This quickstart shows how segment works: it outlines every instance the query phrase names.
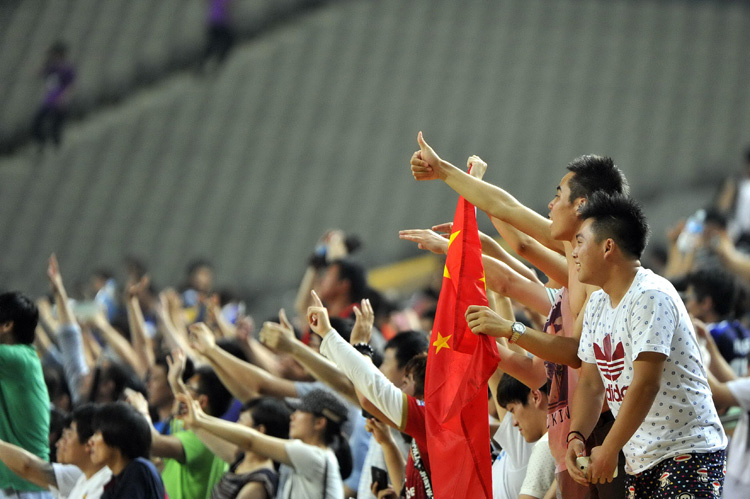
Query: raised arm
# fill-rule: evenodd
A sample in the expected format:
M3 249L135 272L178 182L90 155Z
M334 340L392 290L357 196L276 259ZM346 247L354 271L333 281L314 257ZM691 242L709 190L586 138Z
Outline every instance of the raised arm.
M500 294L517 300L536 311L546 315L549 311L550 306L544 286L536 279L529 279L517 271L516 267L523 267L527 271L531 272L518 261L508 255L511 260L515 260L516 265L511 266L494 258L483 254L482 258L485 270L487 286ZM447 254L449 241L432 230L414 229L399 231L399 238L417 243L419 248L430 251L436 254Z
M411 161L411 169L415 180L431 180L438 179L442 180L473 205L492 216L509 223L548 247L557 250L561 249L559 242L552 239L550 232L550 221L522 204L506 191L500 188L473 177L440 158L435 152L424 140L420 131L417 138L421 149L413 154Z
M356 389L364 395L377 408L379 413L386 418L380 420L403 430L405 423L406 395L392 383L367 359L342 338L331 326L327 310L314 292L312 292L314 304L308 309L307 318L312 330L323 338L320 348L321 353L336 363L353 383ZM367 406L363 404L364 409L369 410Z
M354 386L342 371L333 363L307 346L297 339L283 309L279 313L280 323L265 322L260 333L261 342L270 348L277 351L290 354L310 373L318 380L326 383L353 403L359 405ZM364 309L366 300L361 300ZM368 301L367 305L371 312L372 309Z
M184 447L181 441L176 437L172 435L161 435L154 427L148 409L148 403L142 394L127 387L124 392L126 402L132 406L143 415L149 424L152 437L151 456L174 459L183 465L186 461L186 457Z
M191 341L196 350L206 358L214 369L222 382L237 400L245 402L255 397L259 394L280 397L295 397L297 393L296 388L293 382L273 375L256 366L241 360L216 345L213 334L205 324L199 323L190 326Z
M96 314L92 319L92 324L102 335L107 343L122 360L136 371L140 368L142 371L142 362L135 350L127 339L109 323L104 312L100 310Z
M287 440L271 437L246 426L225 421L205 414L200 407L198 403L185 394L181 394L177 398L186 405L188 412L181 415L187 427L196 431L201 430L209 432L222 439L235 443L244 450L252 451L282 464L293 465L286 451Z
M84 355L82 333L71 308L55 254L51 254L47 271L57 306L59 322L56 332L59 344L66 381L71 391L72 403L77 404L84 398L87 387L87 377L90 371Z
M575 368L580 367L581 362L577 355L579 339L548 334L531 328L526 328L525 333L520 336L517 341L518 345L536 356L548 361L560 364L565 364ZM469 326L475 334L480 333L495 337L510 338L513 333L511 327L513 322L500 316L488 307L472 305L467 308L466 319Z
M16 475L36 485L46 489L50 486L57 486L57 482L52 464L44 460L20 447L4 441L0 440L0 461L12 471Z
M145 322L138 297L141 291L149 285L149 276L144 276L139 282L129 287L126 303L127 314L133 349L135 351L138 361L138 365L134 367L136 372L141 379L145 378L150 367L154 365L155 361L155 357L152 343L146 332Z
M503 238L513 250L517 254L539 269L551 279L563 286L568 286L568 264L564 254L564 245L561 246L563 253L558 252L560 248L552 249L548 248L532 237L506 222L494 217L490 217L493 224Z

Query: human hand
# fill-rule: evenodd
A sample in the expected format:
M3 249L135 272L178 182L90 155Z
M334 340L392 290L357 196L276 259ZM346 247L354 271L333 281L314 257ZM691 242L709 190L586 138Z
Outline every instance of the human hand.
M403 230L399 231L399 238L417 243L419 249L431 251L433 253L442 255L447 253L449 244L449 240L433 231L425 229L414 229L410 230Z
M55 254L53 252L50 257L48 266L47 273L49 279L52 287L55 292L59 292L63 287L63 283L61 275L59 271L59 265Z
M214 334L205 323L196 323L189 326L189 337L191 345L194 349L203 355L206 355L216 346Z
M183 391L181 388L183 383L183 375L185 370L186 360L184 352L179 348L175 348L166 358L168 366L168 382L174 393L179 393Z
M124 392L125 401L134 408L145 417L150 421L150 416L149 412L148 403L146 399L143 394L134 390L130 388L125 388Z
M369 344L374 323L375 315L369 299L363 299L361 302L361 309L355 306L354 311L356 318L350 337L350 344L364 343Z
M421 130L417 138L420 150L415 152L411 159L411 170L415 180L428 180L441 179L445 177L445 173L441 167L441 161L439 157L431 147L425 142Z
M609 450L604 445L593 448L590 455L590 460L588 468L588 477L591 483L598 484L610 483L614 480L614 475L617 469L618 461L618 452L613 450Z
M393 438L389 430L388 426L374 418L368 418L365 422L365 428L375 439L378 444L382 445L393 442Z
M293 345L296 340L293 329L286 316L284 309L281 309L279 315L280 323L276 323L268 321L264 323L259 335L262 343L273 350L285 353L290 353Z
M326 243L326 261L329 263L342 258L346 257L348 253L345 242L345 235L343 231L339 230L332 230L327 234Z
M146 274L147 275L142 276L140 280L130 285L127 289L127 294L130 299L140 296L148 287L150 283L150 276Z
M509 338L512 334L511 326L513 322L502 317L487 306L472 305L467 308L465 315L468 326L475 335L480 333L495 337L502 337Z
M568 445L566 453L565 460L568 472L572 479L581 485L588 486L589 482L587 476L583 471L579 469L576 463L576 459L579 457L585 456L585 445L580 439L573 438Z
M398 496L393 488L389 487L381 490L378 489L378 484L374 482L371 485L371 490L374 496L375 494L378 499L398 499Z
M475 155L473 155L468 158L467 163L467 167L471 176L481 180L486 172L488 165L482 159Z
M200 426L200 422L205 418L205 414L197 401L195 401L188 393L178 393L175 398L179 401L179 409L176 417L182 420L185 427L189 429L196 429Z
M308 308L307 315L307 319L313 332L323 337L332 329L327 310L318 296L313 289L311 293L313 301L313 305Z

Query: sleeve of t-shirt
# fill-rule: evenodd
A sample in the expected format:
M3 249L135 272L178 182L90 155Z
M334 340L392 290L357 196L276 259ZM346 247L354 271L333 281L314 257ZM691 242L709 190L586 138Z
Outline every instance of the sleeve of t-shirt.
M727 387L733 395L742 409L746 411L750 411L750 377L744 377L727 382Z
M326 457L325 451L310 445L305 444L299 440L294 439L285 443L285 449L295 472L310 479L316 479L322 476L325 471Z
M535 444L529 461L526 474L519 495L527 495L541 499L550 487L555 477L555 462L550 450L548 438L543 438Z
M31 357L25 349L34 349L29 345L0 345L0 378L17 380L22 379L27 375L27 367Z
M325 336L320 346L320 352L335 363L346 375L360 392L377 407L392 421L397 424L403 421L404 415L404 393L384 376L372 362L357 351L336 332L332 331Z
M652 352L659 353L669 356L671 351L671 343L678 324L678 313L673 299L664 292L652 290L646 290L635 300L627 318L628 324L632 337L632 353L634 361L641 352Z
M59 329L57 335L59 341L66 381L71 390L71 397L75 405L80 401L80 396L79 387L84 376L88 374L89 370L83 352L83 342L80 327L76 324L62 324Z
M417 399L411 396L405 395L406 400L404 405L406 408L404 415L405 420L400 426L403 430L403 432L413 437L417 442L417 444L422 444L426 438L425 409L424 402Z
M67 465L56 463L52 463L53 470L55 477L57 487L50 486L49 489L54 492L56 490L61 497L67 497L83 473L77 466L71 465Z

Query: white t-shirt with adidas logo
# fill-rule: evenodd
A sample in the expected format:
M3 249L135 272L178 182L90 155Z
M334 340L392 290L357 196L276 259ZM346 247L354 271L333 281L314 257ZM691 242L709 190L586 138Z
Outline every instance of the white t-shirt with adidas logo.
M609 296L602 291L595 292L587 303L578 355L581 361L597 365L603 381L609 406L616 418L633 376L633 362L641 352L657 352L667 356L659 392L647 416L623 449L629 473L639 473L653 466L664 459L687 453L714 452L726 447L726 438L714 406L699 348L689 316L681 299L670 282L646 269L640 269L627 292L617 307L612 308Z

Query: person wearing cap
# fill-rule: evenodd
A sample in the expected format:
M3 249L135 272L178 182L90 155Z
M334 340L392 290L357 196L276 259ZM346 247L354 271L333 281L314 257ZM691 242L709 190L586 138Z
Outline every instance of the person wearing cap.
M187 412L181 415L185 425L195 431L202 430L234 443L244 450L265 456L281 464L278 498L289 499L301 497L309 498L340 499L343 495L342 476L347 476L351 471L351 451L340 429L347 417L347 408L336 396L324 390L317 389L309 392L296 401L287 402L293 410L289 430L290 440L272 437L246 426L225 421L205 414L199 405L186 394L179 394L178 399L186 404Z

